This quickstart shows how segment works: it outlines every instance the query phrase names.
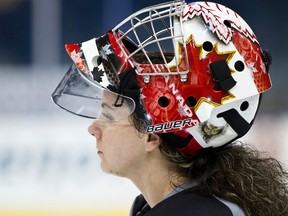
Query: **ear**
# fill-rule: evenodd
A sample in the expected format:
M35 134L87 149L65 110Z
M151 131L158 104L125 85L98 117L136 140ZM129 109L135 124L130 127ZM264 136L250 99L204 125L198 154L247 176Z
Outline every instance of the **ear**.
M157 134L151 133L147 135L149 136L148 137L145 145L145 149L147 152L151 152L158 148L159 147L161 143L161 139Z

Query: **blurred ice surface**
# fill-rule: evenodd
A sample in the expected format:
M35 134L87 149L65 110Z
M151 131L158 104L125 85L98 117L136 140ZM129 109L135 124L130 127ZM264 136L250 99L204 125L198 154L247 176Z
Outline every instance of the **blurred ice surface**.
M0 163L0 209L29 208L34 208L63 209L67 208L84 209L110 209L111 201L116 208L128 208L137 192L134 186L128 180L101 173L98 156L96 155L95 140L86 132L87 122L74 119L60 118L40 118L33 119L29 118L5 119L1 118Z

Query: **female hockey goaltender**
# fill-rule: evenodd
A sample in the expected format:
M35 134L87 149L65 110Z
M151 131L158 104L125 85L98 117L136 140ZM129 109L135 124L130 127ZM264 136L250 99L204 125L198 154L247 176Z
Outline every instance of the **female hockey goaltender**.
M248 132L252 125L259 107L262 93L271 88L269 72L271 57L267 51L261 49L258 40L249 26L237 13L219 4L207 2L197 2L189 3L177 1L145 8L131 15L106 34L79 44L66 44L66 49L74 62L52 96L57 105L75 114L96 119L89 128L89 133L95 137L102 168L105 172L130 179L141 190L141 195L136 198L131 211L132 216L172 215L191 216L217 215L288 216L287 173L278 161L260 153L252 147L236 140Z

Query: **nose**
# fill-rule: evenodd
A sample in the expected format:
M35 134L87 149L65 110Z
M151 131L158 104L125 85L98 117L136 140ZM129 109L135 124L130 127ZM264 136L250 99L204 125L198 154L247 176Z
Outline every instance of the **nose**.
M95 120L88 128L88 132L93 136L97 138L98 140L101 139L102 133L102 132L99 126Z

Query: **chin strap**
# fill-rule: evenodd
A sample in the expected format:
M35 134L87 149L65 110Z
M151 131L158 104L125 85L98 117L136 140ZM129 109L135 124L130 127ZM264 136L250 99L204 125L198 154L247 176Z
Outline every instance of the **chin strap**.
M243 136L247 133L251 126L239 113L236 109L231 109L217 115L218 119L219 117L223 117L225 120L232 128L238 135L238 137L242 137Z
M172 145L173 148L177 149L177 151L182 153L185 154L193 156L193 155L197 155L199 150L203 148L203 147L199 145L192 135L184 130L182 130L180 131L168 133L164 133L156 134L161 137L167 145Z

